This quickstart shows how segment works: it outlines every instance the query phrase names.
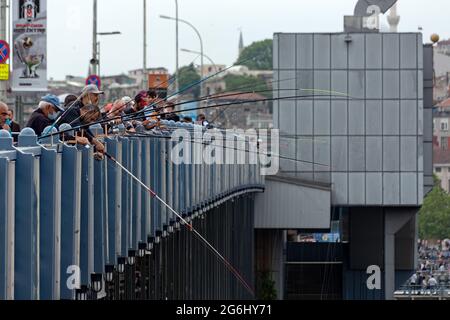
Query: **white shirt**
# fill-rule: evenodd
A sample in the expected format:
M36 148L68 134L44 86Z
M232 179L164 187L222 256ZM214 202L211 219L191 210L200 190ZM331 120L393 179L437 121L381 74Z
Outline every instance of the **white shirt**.
M429 285L432 286L436 286L437 284L437 282L435 278L430 278L429 281Z

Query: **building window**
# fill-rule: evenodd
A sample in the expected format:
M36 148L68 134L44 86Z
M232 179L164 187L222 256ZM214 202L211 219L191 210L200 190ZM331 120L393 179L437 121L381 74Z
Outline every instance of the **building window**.
M436 168L435 169L436 174L437 173L441 173L442 171L442 169L438 167Z
M448 138L446 137L441 137L441 149L446 150L448 149Z
M444 131L448 131L448 119L445 119L441 120L441 130Z

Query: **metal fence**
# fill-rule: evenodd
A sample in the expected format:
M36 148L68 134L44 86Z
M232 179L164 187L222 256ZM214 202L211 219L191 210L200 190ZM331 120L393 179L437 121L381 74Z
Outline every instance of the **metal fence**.
M400 290L395 292L395 298L398 300L450 300L450 286L446 285L441 285L439 284L435 286L408 285L401 286Z
M50 138L40 144L32 129L25 128L21 133L16 147L6 131L0 133L0 299L38 300L104 297L121 299L144 298L148 299L185 298L235 298L239 291L225 286L225 282L234 280L219 276L226 268L217 266L217 259L209 256L206 249L194 241L180 219L164 207L114 163L108 160L96 161L93 148L71 145ZM192 164L174 164L171 160L171 151L176 143L168 138L170 132L151 134L144 132L135 136L127 136L122 133L103 137L108 152L177 211L207 235L238 266L244 262L247 275L251 279L252 249L245 246L245 240L251 246L253 193L263 191L264 182L258 165ZM207 292L213 283L225 288L223 292ZM198 142L189 141L189 152L198 153ZM169 265L184 266L175 273L168 271ZM100 137L103 133L100 127L92 127L92 131ZM216 276L210 268L218 268ZM165 277L171 277L170 287ZM205 269L190 268L194 265ZM192 292L188 287L199 291Z

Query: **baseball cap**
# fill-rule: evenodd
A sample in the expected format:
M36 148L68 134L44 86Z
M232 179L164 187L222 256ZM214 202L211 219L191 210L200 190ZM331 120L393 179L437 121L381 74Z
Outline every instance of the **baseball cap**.
M64 110L60 105L60 101L58 97L54 95L50 94L47 95L41 98L41 101L43 101L51 104L60 111L63 112L64 112Z
M82 94L83 96L87 94L104 94L104 92L99 90L98 88L95 84L91 84L86 86L85 86L82 92Z

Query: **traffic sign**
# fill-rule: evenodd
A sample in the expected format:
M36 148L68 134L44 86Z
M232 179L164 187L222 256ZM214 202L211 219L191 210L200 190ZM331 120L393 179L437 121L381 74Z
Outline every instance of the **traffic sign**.
M7 64L0 64L0 81L5 81L9 80L9 65Z
M95 75L90 75L86 80L86 85L95 84L100 90L101 84L101 80L99 76Z
M0 40L0 64L2 64L6 62L9 58L10 54L10 49L9 44L5 41L4 40Z

